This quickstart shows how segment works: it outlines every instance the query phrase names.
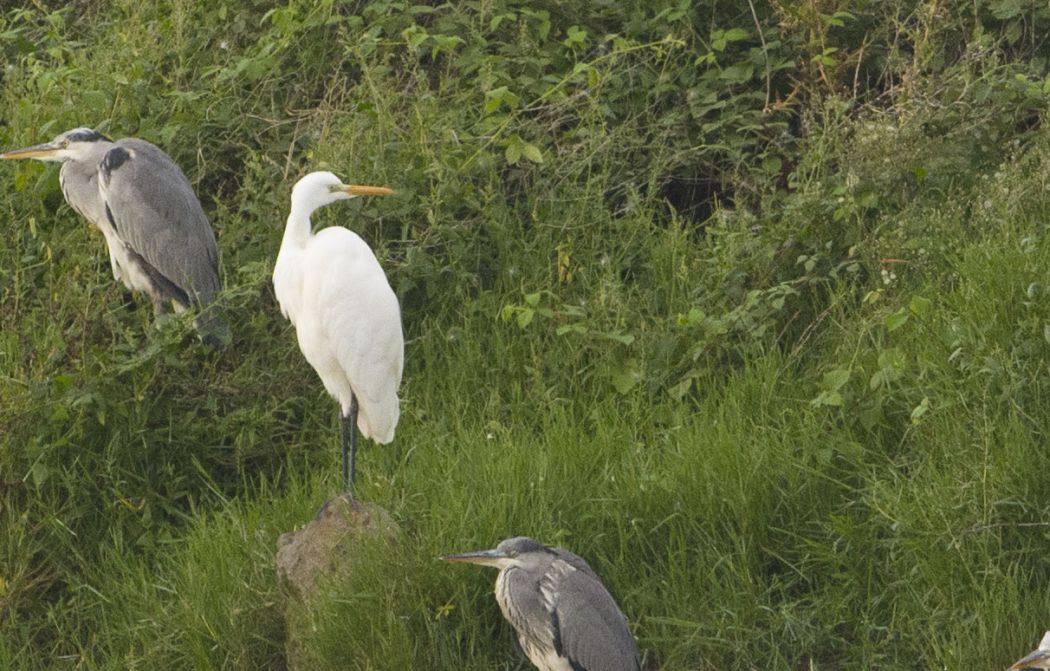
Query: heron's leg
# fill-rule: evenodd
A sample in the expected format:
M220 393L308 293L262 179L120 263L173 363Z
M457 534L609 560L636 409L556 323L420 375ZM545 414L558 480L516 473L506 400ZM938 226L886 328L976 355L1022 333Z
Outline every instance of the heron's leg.
M159 329L167 318L165 305L163 300L159 299L154 296L150 296L153 308L155 324Z
M344 489L352 495L355 475L356 449L357 433L356 429L358 410L358 403L356 396L352 394L349 415L341 415L342 476Z

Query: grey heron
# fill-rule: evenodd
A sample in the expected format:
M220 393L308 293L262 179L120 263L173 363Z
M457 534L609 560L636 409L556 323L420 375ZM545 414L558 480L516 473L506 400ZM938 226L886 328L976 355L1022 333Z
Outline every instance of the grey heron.
M1018 671L1024 669L1050 669L1050 631L1046 631L1036 650L1030 653L1010 666L1007 671Z
M522 648L532 663L542 671L639 671L641 667L637 647L625 617L596 574L581 557L565 549L548 547L530 538L517 536L503 541L494 549L443 556L446 561L475 563L500 568L495 590L496 599L505 617L515 629Z
M214 233L188 180L172 159L155 145L140 139L128 138L115 141L90 128L76 128L60 134L49 142L6 152L0 158L9 160L30 158L42 161L61 162L59 176L61 189L69 205L101 231L107 243L113 276L131 290L146 294L151 299L156 314L160 315L169 301L178 313L191 308L202 309L212 303L221 286L218 269L218 250ZM205 311L196 319L201 338L213 345L222 345L229 338L225 324L213 311Z
M393 193L390 188L343 184L332 172L313 172L300 179L292 189L290 212L273 274L273 285L281 310L295 327L301 352L318 374L327 392L339 402L343 485L349 493L355 479L356 431L381 444L392 442L401 409L397 393L403 370L404 346L399 303L372 249L356 233L337 225L312 233L310 215L318 208L340 200L363 196L384 196Z

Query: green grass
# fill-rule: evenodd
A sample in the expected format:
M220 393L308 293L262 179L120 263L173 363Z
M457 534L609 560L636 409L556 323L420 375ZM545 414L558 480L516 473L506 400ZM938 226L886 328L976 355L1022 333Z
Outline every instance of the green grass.
M4 9L0 17L0 148L23 146L88 123L157 142L185 168L218 232L233 345L221 353L200 345L187 318L156 327L147 307L126 308L99 237L62 202L55 166L0 165L0 454L0 667L16 669L285 669L287 633L273 567L277 536L302 525L339 490L336 409L300 353L268 284L293 181L310 169L331 169L350 181L394 186L392 198L332 206L316 216L319 225L350 225L374 246L401 300L407 347L401 422L392 446L361 446L358 493L389 511L402 529L398 543L363 542L348 580L327 583L305 613L308 669L529 669L492 596L495 572L436 560L523 533L585 556L619 600L650 669L1002 669L1031 648L1048 625L1050 350L1048 161L1046 10L1017 14L1010 2L952 3L950 17L920 2L766 5L617 3L580 11L560 3L462 3L430 8L390 2L118 2Z

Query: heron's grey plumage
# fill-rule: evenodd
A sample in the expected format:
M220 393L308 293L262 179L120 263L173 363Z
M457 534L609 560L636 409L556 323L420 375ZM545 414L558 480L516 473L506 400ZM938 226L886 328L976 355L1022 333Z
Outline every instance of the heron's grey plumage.
M189 182L177 165L159 148L145 141L131 138L116 141L99 163L99 183L107 219L128 249L134 253L131 258L150 277L150 287L135 287L148 292L153 299L173 301L184 308L209 304L221 287L218 271L218 250L213 231Z
M60 134L52 142L2 154L2 158L34 158L61 162L60 185L68 203L102 232L106 240L114 277L130 289L148 294L158 314L169 301L178 311L209 306L222 287L218 269L218 250L214 233L189 182L181 170L167 154L149 142L132 138L113 141L92 129L78 128ZM218 316L209 311L198 317L197 325L204 338L214 344L222 344L228 337L226 326Z
M505 540L492 550L447 556L447 560L487 564L501 568L496 583L496 598L504 615L516 630L520 644L528 657L541 671L639 671L640 663L636 644L623 614L596 574L582 558L565 549L547 547L530 538L518 537Z
M1043 637L1035 650L1008 667L1007 671L1020 671L1024 669L1050 669L1050 631L1047 631Z
M98 187L98 164L113 145L109 140L101 139L92 143L88 148L90 152L84 160L62 162L60 170L60 185L67 202L73 209L97 226L106 225L104 207Z

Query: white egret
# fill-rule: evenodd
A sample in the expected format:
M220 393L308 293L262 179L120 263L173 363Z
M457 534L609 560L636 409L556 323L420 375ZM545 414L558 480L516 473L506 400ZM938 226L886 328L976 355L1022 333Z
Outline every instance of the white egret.
M340 404L342 471L344 487L352 488L355 473L356 431L381 444L392 442L399 417L398 389L403 371L404 345L398 301L372 249L356 233L336 225L313 234L309 216L320 206L360 196L386 196L393 190L383 187L345 185L332 172L314 172L300 179L293 188L290 213L273 274L275 292L282 311L296 328L299 346L307 361L314 367L328 393Z

